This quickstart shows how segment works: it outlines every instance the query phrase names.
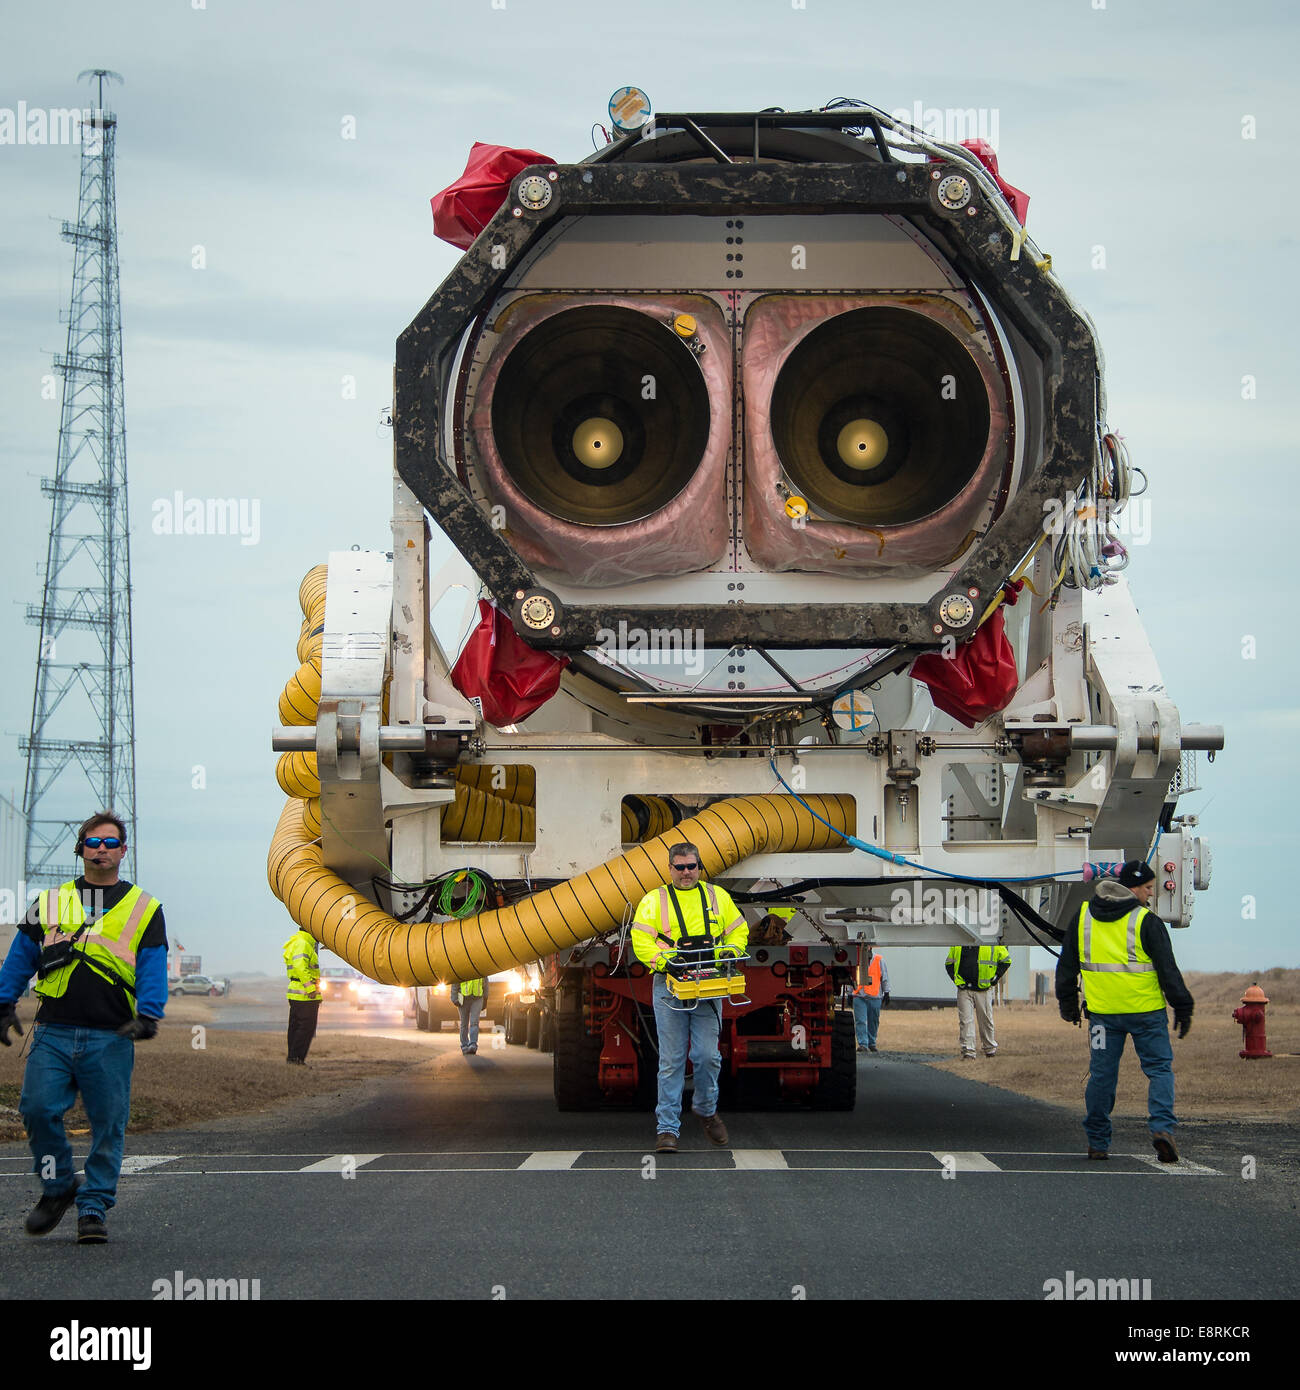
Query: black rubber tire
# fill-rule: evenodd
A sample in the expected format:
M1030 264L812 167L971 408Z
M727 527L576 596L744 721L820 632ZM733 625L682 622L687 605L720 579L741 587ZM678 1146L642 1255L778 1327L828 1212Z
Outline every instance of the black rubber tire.
M422 1007L420 1003L420 996L416 994L416 1011L415 1015L416 1025L419 1030L428 1032L432 1030L431 1015L428 1006Z
M852 1011L836 1011L833 1015L831 1045L831 1066L825 1073L810 1098L811 1107L819 1110L848 1111L854 1109L856 1098L857 1074L856 1032Z
M507 1045L523 1045L526 1040L526 1020L524 1016L524 1007L516 1001L507 1005L505 1027L505 1034Z
M552 1010L544 1005L538 1005L541 1015L539 1027L539 1036L538 1049L544 1053L554 1052L554 1015Z
M525 1012L525 1045L531 1049L537 1049L540 1041L541 1013L541 1005L535 1004L528 1007Z
M555 1015L555 1049L553 1055L553 1088L557 1108L562 1111L587 1111L602 1108L602 1095L598 1083L598 1070L602 1041L599 1035L592 1037L587 1034L581 1011Z

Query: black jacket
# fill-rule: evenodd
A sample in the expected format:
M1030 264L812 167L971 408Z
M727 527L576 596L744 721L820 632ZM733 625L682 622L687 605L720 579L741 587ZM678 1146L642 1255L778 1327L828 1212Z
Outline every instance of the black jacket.
M1194 1003L1175 961L1167 925L1149 908L1139 927L1140 944L1155 966L1159 984L1169 1006L1178 1014L1191 1015ZM1055 992L1058 1003L1079 1008L1078 980L1080 967L1076 912L1064 925L1064 938L1055 976ZM1100 921L1113 921L1124 917L1137 905L1135 896L1116 882L1105 879L1091 900L1090 907L1093 917Z

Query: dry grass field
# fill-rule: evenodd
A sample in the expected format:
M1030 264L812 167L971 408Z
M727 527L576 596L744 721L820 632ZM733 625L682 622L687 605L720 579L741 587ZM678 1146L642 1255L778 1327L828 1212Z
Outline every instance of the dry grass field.
M417 1041L414 1028L411 1043L339 1033L318 1035L306 1068L285 1065L285 1033L228 1031L206 1028L199 1036L204 1045L196 1049L194 1027L209 1022L221 1008L222 1000L178 999L169 1003L166 1021L155 1038L137 1045L129 1133L187 1125L226 1116L270 1111L277 1103L305 1096L341 1092L366 1078L391 1074L431 1056ZM19 1010L26 1033L12 1048L0 1049L0 1141L24 1138L24 1131L16 1109L21 1088L23 1044L27 1041L33 1006L25 1000ZM88 1133L88 1123L79 1101L65 1121L70 1134Z
M158 1037L137 1047L130 1131L137 1133L234 1115L268 1112L282 1101L341 1092L365 1078L392 1074L431 1057L412 1027L410 1042L338 1033L321 1034L312 1049L310 1069L286 1067L284 1032L247 1032L205 1029L202 1048L193 1047L195 1026L212 1022L227 1004L226 1000L174 999ZM1190 1035L1174 1044L1179 1118L1294 1122L1300 1118L1300 970L1277 970L1251 975L1186 975L1197 1006ZM921 1011L886 1009L882 1016L879 1042L882 1054L905 1053L960 1075L1081 1112L1088 1063L1086 1033L1060 1021L1054 1002L1044 1006L1013 1004L994 1010L1000 1051L996 1059L958 1060L956 1009ZM1248 1062L1238 1059L1241 1031L1230 1019L1245 987L1257 979L1270 999L1268 1037L1274 1059ZM25 1037L10 1049L0 1049L0 1142L24 1137L17 1111ZM1145 1116L1146 1083L1130 1046L1123 1062L1115 1114ZM278 1017L284 1009L277 981L263 987L237 985L231 1006L260 1005ZM69 1131L86 1133L87 1121L79 1103L68 1116ZM30 999L19 1006L27 1028L34 1011Z

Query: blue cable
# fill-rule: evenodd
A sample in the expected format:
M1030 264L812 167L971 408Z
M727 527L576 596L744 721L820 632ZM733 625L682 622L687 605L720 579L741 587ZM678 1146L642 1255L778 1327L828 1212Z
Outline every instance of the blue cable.
M785 790L817 820L838 835L852 847L896 865L912 868L930 874L965 882L1037 883L1082 875L1082 871L1071 871L1056 874L992 879L979 879L914 862L903 855L887 851L845 833L819 815L792 789L779 772L774 757L768 761L771 769Z
M1157 825L1155 838L1152 846L1145 861L1149 866L1156 853L1161 838L1163 834L1163 826Z

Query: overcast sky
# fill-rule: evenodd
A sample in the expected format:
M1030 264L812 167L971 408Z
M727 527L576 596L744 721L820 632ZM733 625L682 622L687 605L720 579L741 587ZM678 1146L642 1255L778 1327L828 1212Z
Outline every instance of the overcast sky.
M458 175L473 140L532 147L566 163L583 157L615 87L640 84L660 110L812 108L843 94L894 109L974 107L991 113L1004 176L1033 196L1028 227L1098 328L1107 359L1110 419L1151 479L1151 541L1134 549L1129 577L1170 692L1186 721L1224 723L1229 743L1183 810L1204 809L1215 883L1174 945L1185 969L1248 969L1300 964L1287 862L1294 849L1298 661L1282 623L1294 594L1297 185L1292 141L1297 23L1286 4L1071 0L1043 5L942 3L887 7L832 0L661 0L653 6L603 6L571 0L254 4L250 0L66 1L57 8L9 7L0 66L0 109L86 106L85 67L117 69L118 201L135 604L140 880L165 901L170 932L215 971L275 969L292 923L265 886L265 851L282 803L268 740L279 690L295 666L299 578L333 548L389 548L391 436L378 422L390 398L394 341L458 257L433 237L428 198ZM37 639L22 610L39 599L50 511L38 480L54 472L59 404L41 396L52 353L62 351L72 257L58 224L77 215L77 145L0 145L0 455L4 472L0 791L21 802ZM257 500L258 537L156 535L154 505L175 494Z

